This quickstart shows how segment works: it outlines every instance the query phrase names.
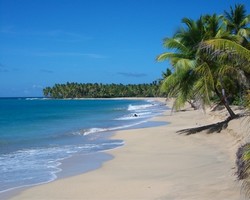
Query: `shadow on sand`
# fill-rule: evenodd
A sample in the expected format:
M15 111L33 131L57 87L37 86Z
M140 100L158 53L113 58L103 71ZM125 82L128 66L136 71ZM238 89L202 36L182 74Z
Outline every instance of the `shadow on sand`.
M202 131L208 131L205 133L209 134L216 133L220 133L223 129L227 128L229 121L242 117L244 116L242 115L237 115L237 117L232 119L233 118L229 117L225 120L220 122L207 125L194 128L184 129L176 132L180 134L190 135L198 133Z

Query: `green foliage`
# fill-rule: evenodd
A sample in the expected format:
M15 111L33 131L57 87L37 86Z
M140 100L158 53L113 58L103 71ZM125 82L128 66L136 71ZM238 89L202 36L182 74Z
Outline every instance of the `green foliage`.
M225 23L228 31L233 34L238 34L242 36L247 38L250 34L250 30L248 26L248 25L250 21L250 15L247 15L246 12L244 5L240 4L236 4L234 8L232 7L230 7L230 12L225 11L224 14L225 17L224 20Z
M247 143L239 148L236 154L236 162L237 170L236 174L237 174L239 180L243 180L243 184L242 185L245 190L245 195L247 200L248 199L250 198L250 143Z
M198 20L194 20L187 18L183 18L182 22L184 26L170 38L164 39L164 46L171 51L165 52L157 57L158 61L169 60L173 68L171 75L166 77L162 82L161 90L167 93L169 97L175 97L175 102L174 106L177 110L187 102L200 102L204 105L209 103L211 99L216 99L224 105L230 115L231 119L237 117L230 107L229 102L246 106L250 112L250 94L249 90L250 80L250 22L250 15L247 15L244 5L239 4L234 7L230 7L230 12L224 12L224 15L203 15ZM237 172L238 178L243 180L247 198L250 199L250 143L240 147L237 153Z
M236 60L235 61L242 59L248 62L250 62L250 53L249 49L234 41L232 41L225 39L210 39L212 40L204 41L205 47L203 45L202 49L206 48L207 52L209 53L220 61L222 62L225 61L232 60L232 58Z
M250 112L250 91L249 89L246 93L244 100L245 98L245 105L248 109Z
M216 95L225 106L232 118L236 116L229 105L229 100L233 101L238 96L240 88L243 92L247 89L250 75L250 68L249 63L250 59L249 44L249 34L238 34L244 30L248 33L249 29L249 17L246 13L244 5L236 5L234 10L231 8L231 13L225 12L225 16L216 14L210 15L202 15L198 20L194 20L187 18L182 19L183 26L174 34L172 38L169 37L164 39L163 43L166 48L170 50L169 52L164 52L156 58L159 61L169 60L173 68L171 76L166 77L162 84L161 90L167 93L169 97L176 97L175 109L179 109L186 102L193 100L204 105L210 103L210 99Z
M78 83L55 84L53 87L47 87L43 89L43 92L45 97L57 98L102 98L125 97L156 97L161 96L159 89L159 84L158 82L154 82L150 84L130 84L126 85L120 84L103 84L93 83L95 84L89 83L86 84Z

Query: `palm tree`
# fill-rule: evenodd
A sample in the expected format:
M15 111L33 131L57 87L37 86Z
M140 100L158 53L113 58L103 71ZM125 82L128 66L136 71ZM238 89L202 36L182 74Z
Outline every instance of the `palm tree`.
M71 83L67 82L66 84L56 84L52 87L47 87L43 89L44 96L48 97L57 98L72 98L91 97L95 98L106 97L104 98L113 97L139 97L137 96L144 97L159 96L159 83L156 81L152 82L154 83L148 84L138 84L140 85L134 84L125 85L121 84L110 84L86 83L88 84Z
M181 21L187 26L181 29L175 34L173 38L166 38L164 41L164 46L174 51L167 52L162 54L157 57L158 61L170 60L173 67L173 74L168 77L163 81L162 90L166 91L169 97L175 97L176 99L173 107L177 109L184 105L185 102L190 102L191 99L197 100L204 105L209 104L211 96L215 93L220 99L224 99L223 103L227 109L232 119L236 116L226 101L223 86L223 81L219 63L212 61L208 55L200 50L200 44L205 40L216 38L232 38L227 31L223 30L222 17L215 15L208 15L202 16L196 21L186 18ZM221 93L218 87L222 87Z
M248 25L250 22L250 15L247 15L246 12L245 6L242 4L236 4L234 8L230 7L230 12L225 11L224 13L225 19L225 23L228 31L233 34L242 36L243 37L247 39L249 39L250 33L250 29L248 26Z
M201 45L203 50L210 54L213 58L218 60L225 65L232 67L233 62L233 67L235 72L241 72L241 80L243 79L248 90L245 95L247 108L250 110L250 102L249 83L248 85L250 70L250 53L249 44L244 46L236 42L224 39L215 39L206 41ZM237 154L237 162L236 160L237 167L237 171L238 179L243 181L243 187L245 190L245 194L248 200L250 197L250 143L246 143L246 144L239 148Z
M243 84L247 90L249 87L248 81L250 80L250 56L249 33L249 15L245 16L244 6L240 5L236 5L234 11L231 7L231 13L227 13L226 26L221 25L216 23L216 16L208 16L203 18L201 27L202 39L198 43L194 41L185 42L184 37L176 39L175 36L164 43L166 47L175 50L174 52L170 52L164 53L157 57L158 61L169 60L173 67L173 74L165 79L162 87L169 92L170 97L172 95L179 99L179 93L185 92L190 95L180 95L183 99L180 98L183 102L188 100L188 98L195 98L197 94L209 97L214 93L221 98L231 117L234 118L235 116L228 104L226 93L230 92L228 84L232 85ZM238 159L237 162L239 179L244 179L244 187L246 187L246 194L249 200L250 194L250 145L249 143L241 147L237 155ZM187 29L185 34L194 33L193 41L197 37L197 32ZM246 94L246 99L250 111L250 93L249 90ZM197 46L188 45L191 43L199 45ZM195 26L187 26L190 27L197 27ZM175 43L169 43L174 41ZM188 86L185 84L191 84Z
M209 40L204 42L201 46L202 51L207 51L211 56L213 59L217 59L219 62L223 64L222 67L224 67L226 72L230 74L230 73L233 74L232 78L237 79L238 83L239 83L244 86L245 89L249 89L250 73L250 50L236 42L224 39L212 39L214 40Z
M171 75L172 73L170 69L168 68L167 67L166 72L162 72L162 78L164 79Z
M173 73L165 78L163 81L161 89L162 91L167 93L169 97L176 97L173 108L178 109L184 105L186 101L191 101L194 96L193 86L196 78L193 72L196 64L195 55L196 51L194 47L199 43L203 34L203 29L200 25L201 23L201 19L196 21L186 18L181 21L185 24L187 28L182 28L176 32L173 38L164 38L164 46L172 51L163 53L157 57L157 61L162 61L169 60L173 68Z
M232 41L225 39L212 39L210 40L204 41L201 45L201 49L205 49L206 51L214 57L216 57L220 59L220 61L224 61L226 60L232 62L233 62L236 60L238 61L242 59L243 60L249 64L250 60L250 49L246 47L245 47L238 43L234 41Z
M45 97L50 97L51 93L51 87L47 87L43 89L43 93Z

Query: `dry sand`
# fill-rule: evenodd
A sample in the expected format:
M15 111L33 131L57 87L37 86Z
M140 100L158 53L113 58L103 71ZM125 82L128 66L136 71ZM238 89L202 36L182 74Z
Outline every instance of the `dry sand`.
M176 133L178 130L195 127L202 125L218 122L219 118L209 113L205 114L200 110L195 111L188 109L185 111L178 112L171 114L169 110L162 116L156 118L153 120L170 122L170 124L162 126L120 131L114 137L125 140L125 146L110 151L107 153L114 155L114 159L104 163L102 167L96 170L76 176L58 180L50 183L30 188L15 196L13 200L115 200L145 200L149 199L166 200L236 200L241 199L240 194L240 183L236 180L235 171L235 153L242 139L237 133L240 123L239 121L229 125L228 129L220 133L208 134L204 132L187 136Z

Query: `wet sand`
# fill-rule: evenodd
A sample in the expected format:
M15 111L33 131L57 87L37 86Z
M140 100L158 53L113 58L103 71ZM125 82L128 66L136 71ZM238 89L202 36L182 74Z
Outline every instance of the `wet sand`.
M240 194L240 183L236 180L235 171L235 153L240 143L240 139L237 135L238 126L240 122L235 121L220 133L207 134L206 131L188 136L184 134L176 133L180 130L218 122L223 115L218 113L218 116L198 110L195 111L189 108L185 110L173 113L167 111L161 116L152 119L156 121L170 122L170 124L154 127L149 127L118 131L113 138L125 140L125 146L106 152L115 158L106 162L99 169L68 178L60 179L50 183L33 187L23 191L12 198L14 200L60 200L64 199L75 200L81 199L92 200L145 200L149 199L179 200L236 200L241 199Z

